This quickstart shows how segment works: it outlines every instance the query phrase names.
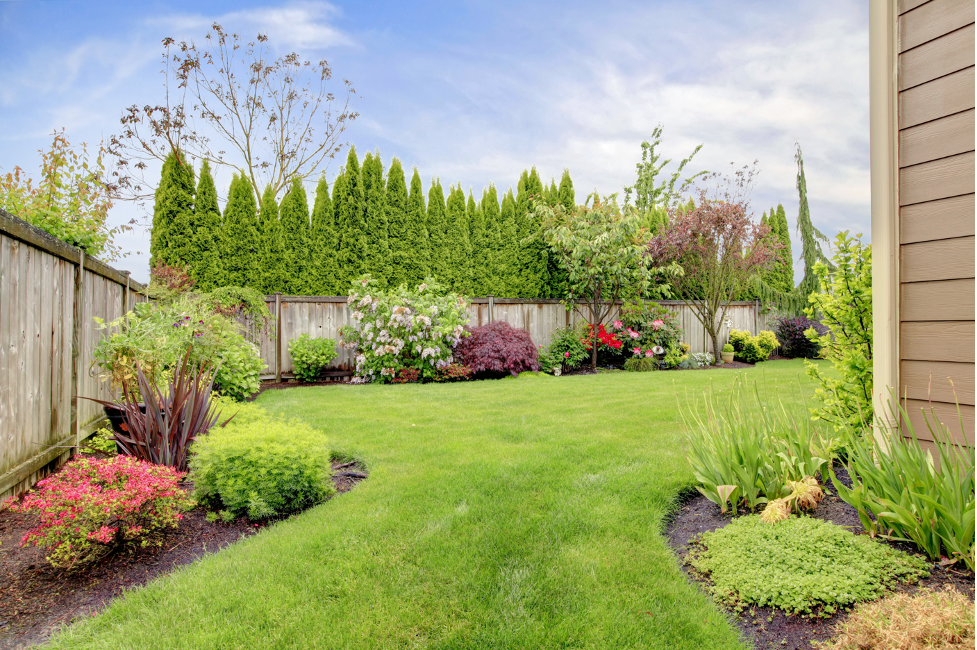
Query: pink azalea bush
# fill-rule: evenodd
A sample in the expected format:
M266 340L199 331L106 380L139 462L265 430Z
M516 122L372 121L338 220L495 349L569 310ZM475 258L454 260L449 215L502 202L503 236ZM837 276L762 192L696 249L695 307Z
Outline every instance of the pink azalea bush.
M189 503L186 493L177 484L184 474L169 467L155 465L122 455L106 459L79 458L66 464L60 472L39 482L36 489L21 500L11 499L4 505L15 512L40 511L40 523L25 534L20 545L32 544L49 549L48 561L58 568L69 568L97 559L119 544L135 542L147 545L151 534L163 528L176 527Z

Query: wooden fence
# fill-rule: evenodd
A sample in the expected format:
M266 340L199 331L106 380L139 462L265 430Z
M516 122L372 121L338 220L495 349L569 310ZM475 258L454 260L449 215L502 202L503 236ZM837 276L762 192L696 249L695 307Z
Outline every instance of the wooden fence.
M256 337L266 369L263 379L279 379L292 377L292 360L288 353L288 342L304 334L339 339L338 329L351 321L345 297L288 296L277 294L266 298L266 302L274 318L275 328L262 333ZM537 345L548 345L555 330L575 324L583 318L578 311L568 312L559 301L494 298L469 298L469 326L482 326L494 321L505 321L514 327L527 330ZM693 352L711 351L711 342L703 327L690 308L680 301L659 302L674 312L683 331L683 340L690 345ZM767 327L764 315L760 314L757 302L737 301L730 305L721 333L724 340L730 329L747 330L754 334ZM353 353L340 347L339 354L332 366L337 369L350 370L353 366Z
M108 321L125 314L135 302L145 301L144 286L130 280L128 274L118 271L0 209L0 499L25 490L66 460L79 441L92 432L104 416L101 407L93 402L75 399L77 395L110 399L108 387L90 372L94 348L102 333L95 328L95 316Z

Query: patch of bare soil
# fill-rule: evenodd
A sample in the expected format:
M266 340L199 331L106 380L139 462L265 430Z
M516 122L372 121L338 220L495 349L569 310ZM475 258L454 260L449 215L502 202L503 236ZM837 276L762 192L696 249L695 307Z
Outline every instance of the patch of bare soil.
M184 514L178 528L165 533L161 546L120 549L85 569L68 572L53 568L44 558L44 550L33 546L20 547L21 537L39 521L37 515L13 513L8 510L0 511L0 650L27 648L43 642L63 625L83 617L92 616L105 609L112 600L128 590L142 585L176 568L193 562L209 553L215 553L239 540L254 534L274 522L250 523L245 518L233 523L207 522L205 510L195 509ZM337 462L333 463L333 481L338 492L348 491L367 476L356 462Z
M768 607L754 607L739 615L730 612L731 618L756 650L810 650L813 642L825 641L834 635L836 627L847 618L850 610L843 610L829 618L813 619L800 616L788 616L778 610ZM702 533L722 528L732 520L731 514L721 515L717 505L696 492L690 493L667 528L666 534L670 544L679 557L690 580L696 579L685 562L694 539ZM939 590L951 586L974 600L975 573L964 568L946 567L932 564L930 577L912 585L900 585L896 591L912 593L923 587ZM835 490L830 484L824 486L826 494L813 516L845 527L857 534L866 534L856 510L839 499ZM849 485L846 469L836 466L836 474L841 481ZM905 551L914 553L914 548L905 544L891 544Z

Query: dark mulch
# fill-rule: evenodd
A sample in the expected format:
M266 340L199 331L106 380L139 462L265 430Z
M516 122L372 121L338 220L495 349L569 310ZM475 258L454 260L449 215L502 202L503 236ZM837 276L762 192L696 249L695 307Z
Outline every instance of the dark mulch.
M812 642L828 640L834 633L835 628L847 618L849 611L842 611L830 618L814 619L798 616L787 616L778 610L767 607L754 607L739 615L731 612L731 616L746 638L759 650L810 650ZM694 538L702 533L722 528L732 520L731 514L721 515L718 506L696 492L688 495L667 530L668 541L683 562L683 568L692 580L696 580L689 567L684 563ZM910 593L924 587L939 589L951 586L974 599L974 573L963 568L944 568L934 564L931 569L931 576L914 585L900 585L896 590ZM856 533L865 534L855 509L839 499L831 484L825 486L826 495L813 516L848 528ZM845 484L850 484L845 468L835 467L836 474ZM914 548L905 544L892 545L912 553Z
M127 590L143 585L160 576L251 535L274 522L251 523L244 519L231 524L207 522L205 510L196 509L184 514L178 528L165 534L162 546L119 550L82 571L65 572L53 568L45 561L43 550L32 546L19 547L20 539L38 520L36 515L0 511L0 650L20 649L41 643L62 626L79 618L95 615ZM348 491L366 476L359 464L335 462L334 485L339 492Z

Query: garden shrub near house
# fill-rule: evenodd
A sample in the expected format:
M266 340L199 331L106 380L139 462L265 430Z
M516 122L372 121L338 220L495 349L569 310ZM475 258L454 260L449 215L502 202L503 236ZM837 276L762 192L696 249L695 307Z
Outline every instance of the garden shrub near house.
M928 575L925 561L866 537L855 535L838 525L808 517L792 517L773 525L763 522L759 516L751 515L737 518L720 530L702 534L687 561L700 574L710 579L710 592L721 602L739 611L751 606L771 606L790 614L824 617L834 614L839 608L879 598L889 589L900 583L910 583Z
M300 511L323 501L334 492L331 480L330 456L325 435L302 422L271 418L260 406L245 403L239 407L238 413L226 427L215 430L195 443L190 466L195 489L194 498L226 520L233 520L245 516L253 520L285 515Z
M757 336L753 336L747 331L734 330L729 332L729 343L733 345L736 360L754 364L767 360L769 356L780 344L772 331L761 331Z
M17 512L40 512L40 523L24 536L21 545L32 544L45 548L49 553L47 559L58 568L71 568L98 559L119 545L133 543L144 545L152 543L154 534L165 528L176 527L189 501L178 483L184 474L171 468L152 464L122 455L103 460L82 457L68 463L56 474L39 482L36 488L19 502L11 500L8 507Z
M336 345L334 340L330 338L313 338L308 334L303 334L296 339L291 340L288 345L289 354L292 360L294 375L301 381L313 381L320 377L327 368L329 364L337 355Z
M487 325L473 328L465 328L471 335L459 342L455 353L461 362L472 369L477 377L499 377L509 374L515 376L524 371L540 371L539 353L528 332L514 328L504 321L496 321Z
M445 291L440 285L432 281L420 284L416 290L409 290L404 284L395 289L384 290L367 274L354 283L348 298L353 323L340 328L341 342L344 347L354 351L356 376L369 381L390 382L407 367L419 371L421 379L434 379L437 372L454 362L454 348L465 335L464 324L468 321L467 304L462 296Z

